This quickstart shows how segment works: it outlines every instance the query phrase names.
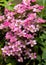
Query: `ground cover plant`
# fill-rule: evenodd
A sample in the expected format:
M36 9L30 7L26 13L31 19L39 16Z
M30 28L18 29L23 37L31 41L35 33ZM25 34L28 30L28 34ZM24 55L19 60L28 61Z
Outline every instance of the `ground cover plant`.
M1 3L0 6L1 6L0 9L1 10L0 15L0 65L46 65L46 9L45 0L44 0L43 7L41 3L41 6L40 3L38 5L39 0L38 1L37 3L37 1L35 0L20 0L18 4L18 1L8 0L9 1L3 0L1 0L0 3ZM17 4L14 3L16 2Z

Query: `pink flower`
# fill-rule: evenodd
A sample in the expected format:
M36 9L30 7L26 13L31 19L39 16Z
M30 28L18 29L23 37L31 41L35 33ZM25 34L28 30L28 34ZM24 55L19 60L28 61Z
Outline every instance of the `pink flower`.
M24 59L31 59L31 60L36 58L36 54L35 49L31 48L34 47L37 43L35 39L35 36L37 36L37 32L39 31L40 27L43 28L38 24L45 23L46 21L46 20L43 19L38 16L37 17L37 12L41 12L41 10L45 7L38 5L39 4L34 5L36 1L37 0L22 0L22 2L14 6L14 11L11 11L5 8L4 15L2 16L0 16L0 22L1 20L0 27L1 30L6 28L6 30L7 30L4 38L6 39L4 48L2 48L3 57L4 56L11 56L11 55L15 57L16 58L18 62L23 62ZM9 5L12 3L8 4Z
M22 2L26 5L30 5L30 0L23 0Z
M18 62L23 62L23 58L21 56L18 60Z
M30 40L28 44L32 45L30 46L32 47L37 44L36 41L37 40Z
M33 12L41 12L41 10L35 8L34 7Z
M32 2L36 2L36 0L31 0Z
M5 16L9 11L6 7L4 12Z
M36 0L31 0L32 2L36 2Z
M0 24L0 29L4 29L4 25L2 24Z
M39 6L38 9L42 10L44 7L45 6Z
M9 37L12 37L12 33L11 32L7 32L5 36L5 37L7 40L11 38Z
M15 27L15 23L13 21L9 26L9 27L12 31Z
M36 18L36 13L30 13L29 12L28 17L27 19L32 20Z
M36 4L31 7L33 8L38 8L39 6L40 5Z
M11 35L10 40L11 43L16 42L17 38L14 36L12 37Z
M28 30L33 33L37 31L35 27L35 25L32 25L28 26L27 30Z
M32 5L33 12L41 12L40 6L37 4L33 6Z
M14 7L15 12L18 13L22 14L27 10L31 10L33 8L29 5L30 4L26 5L22 3L20 4L19 4L15 6Z
M24 4L19 4L14 7L15 12L22 14L24 11L25 13L26 7Z
M32 53L28 56L32 59L36 59L37 55L36 57L36 53Z
M10 22L4 21L3 25L6 27L8 27L10 24Z
M4 20L6 18L4 16L0 16L0 21Z
M38 18L37 23L45 23L45 20L41 18Z
M32 39L31 38L33 39L34 38L33 35L29 34L27 34L24 36L28 39Z

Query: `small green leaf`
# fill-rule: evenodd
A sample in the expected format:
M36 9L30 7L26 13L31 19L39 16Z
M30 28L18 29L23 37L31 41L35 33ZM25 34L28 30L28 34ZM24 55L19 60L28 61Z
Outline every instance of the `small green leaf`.
M40 65L42 64L37 64Z
M6 64L9 65L13 65L10 63Z
M16 65L17 63L16 59L14 57L10 56L11 57L7 57L5 62L8 64L9 63L12 65Z
M38 54L37 59L37 60L41 61L41 58Z
M42 56L42 59L46 60L46 48L44 48Z

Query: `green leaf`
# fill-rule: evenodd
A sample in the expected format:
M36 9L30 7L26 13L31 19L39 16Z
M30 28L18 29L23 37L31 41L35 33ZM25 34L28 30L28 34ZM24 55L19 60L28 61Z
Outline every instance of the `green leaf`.
M42 59L46 60L46 49L45 47L42 55Z
M37 64L40 65L42 64Z
M9 57L7 57L5 62L8 64L15 65L17 64L17 62L15 58L11 56Z
M41 25L44 27L46 27L46 23Z
M37 0L37 3L41 5L46 6L46 0Z
M13 65L10 63L6 64L9 65Z
M38 54L37 59L37 60L41 61L41 58Z

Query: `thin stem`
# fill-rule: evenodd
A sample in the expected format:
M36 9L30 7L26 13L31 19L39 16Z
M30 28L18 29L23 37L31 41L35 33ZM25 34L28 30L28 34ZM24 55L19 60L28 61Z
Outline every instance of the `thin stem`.
M35 61L34 60L33 65L35 65Z
M29 64L31 60L30 59L26 65L30 65Z

